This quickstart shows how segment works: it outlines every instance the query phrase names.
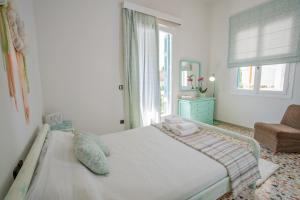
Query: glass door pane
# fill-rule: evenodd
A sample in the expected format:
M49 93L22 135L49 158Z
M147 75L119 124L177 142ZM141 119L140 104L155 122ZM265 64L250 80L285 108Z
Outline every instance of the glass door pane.
M161 115L166 115L171 114L171 59L171 48L172 36L171 34L164 31L159 31L159 62L160 80L160 84L161 104Z

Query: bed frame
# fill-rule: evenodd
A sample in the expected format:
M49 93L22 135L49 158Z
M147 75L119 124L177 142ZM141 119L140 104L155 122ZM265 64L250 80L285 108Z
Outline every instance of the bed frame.
M24 200L29 187L36 167L38 162L39 156L41 151L47 134L49 130L49 125L45 124L37 136L30 150L20 171L15 180L11 186L4 200ZM187 199L189 200L214 200L218 198L231 191L229 176L210 186L198 193ZM191 120L187 120L196 123L200 125L219 130L224 133L224 134L248 143L252 148L256 158L258 161L260 154L260 147L258 143L253 139L249 137L241 135L237 133L219 128L209 125L203 123L197 122ZM251 186L253 189L256 188L254 182Z
M32 178L36 167L38 162L39 156L43 146L47 134L49 130L49 125L45 124L39 132L35 139L33 144L24 162L24 163L17 176L10 188L4 200L24 200L27 192Z

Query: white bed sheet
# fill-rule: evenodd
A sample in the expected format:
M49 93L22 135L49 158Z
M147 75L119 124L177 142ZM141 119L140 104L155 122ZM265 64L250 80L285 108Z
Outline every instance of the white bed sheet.
M73 134L56 131L51 132L48 143L48 149L42 163L40 163L38 172L32 183L27 195L27 199L34 200L40 199L47 200L72 200L86 200L90 199L116 200L181 200L186 199L201 191L219 181L227 176L227 172L225 167L219 163L199 152L169 137L156 128L151 126L112 134L100 136L103 142L110 147L111 154L108 160L110 170L110 174L106 176L95 175L82 165L75 157L73 151Z

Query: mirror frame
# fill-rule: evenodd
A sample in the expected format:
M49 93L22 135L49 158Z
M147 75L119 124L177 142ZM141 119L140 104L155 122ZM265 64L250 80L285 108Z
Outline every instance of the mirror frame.
M197 64L199 67L199 72L198 76L201 76L201 64L200 62L195 60L182 59L180 60L179 69L180 67L179 72L179 87L181 91L194 91L197 89L187 89L187 88L182 86L182 66L183 68L182 64L188 62L186 63L193 64Z

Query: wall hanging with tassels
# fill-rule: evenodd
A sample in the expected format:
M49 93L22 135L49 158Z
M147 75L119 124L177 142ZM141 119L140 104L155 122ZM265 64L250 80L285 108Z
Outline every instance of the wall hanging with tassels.
M29 104L28 100L29 88L29 83L25 55L25 39L24 24L21 20L20 17L14 8L12 3L10 2L6 5L0 6L0 30L1 34L0 35L1 39L2 49L4 60L4 64L7 74L9 93L14 100L17 109L18 111L18 106L16 98L16 91L14 79L14 67L17 67L18 71L21 93L25 115L26 122L29 123L30 113Z

